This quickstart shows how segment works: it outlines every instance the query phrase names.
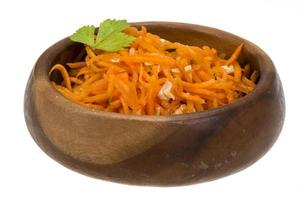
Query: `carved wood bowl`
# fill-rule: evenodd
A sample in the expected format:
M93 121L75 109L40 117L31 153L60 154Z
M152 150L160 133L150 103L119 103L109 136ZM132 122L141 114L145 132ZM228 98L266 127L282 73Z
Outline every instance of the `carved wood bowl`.
M256 89L251 93L230 104L218 108L196 113L167 116L136 116L98 111L78 105L65 98L51 86L48 73L51 66L57 63L64 63L73 61L83 58L83 45L71 42L67 37L53 45L42 54L35 65L29 78L25 94L24 107L25 117L28 129L35 141L45 153L63 165L69 168L86 175L102 179L129 184L142 185L171 186L192 184L216 179L239 171L252 164L266 153L276 140L282 128L285 112L284 96L280 80L275 68L268 55L251 42L229 33L212 28L196 25L165 22L145 22L132 24L136 26L145 25L149 31L171 41L177 41L185 44L200 46L207 45L229 55L242 41L245 45L239 60L243 64L248 63L260 72L260 77Z

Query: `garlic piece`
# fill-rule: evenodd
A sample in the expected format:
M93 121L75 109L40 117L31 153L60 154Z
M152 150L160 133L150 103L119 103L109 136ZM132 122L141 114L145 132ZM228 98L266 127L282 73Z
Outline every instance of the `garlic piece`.
M174 113L175 114L183 114L183 113L187 106L185 105L187 104L181 104L183 105L179 105L181 106L175 110Z
M226 66L228 65L225 65L221 66L226 73L229 74L234 72L234 68L233 65Z
M180 70L177 68L171 68L171 72L176 73L180 73Z
M132 46L129 50L129 55L131 56L135 54L135 50Z
M188 65L184 67L184 69L187 73L188 72L192 70L192 66L190 65Z
M168 100L170 99L175 100L175 98L174 94L172 94L171 90L173 85L172 84L171 82L167 80L161 88L158 94L158 97L162 100Z
M118 58L113 58L112 57L111 62L116 63L120 61Z

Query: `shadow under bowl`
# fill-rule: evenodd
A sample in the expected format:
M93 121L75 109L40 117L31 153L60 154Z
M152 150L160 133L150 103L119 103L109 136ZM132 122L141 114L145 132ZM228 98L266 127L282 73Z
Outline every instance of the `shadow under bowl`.
M51 86L48 75L51 66L57 63L63 64L83 59L83 46L73 42L66 38L58 42L46 50L40 57L36 63L29 78L25 94L24 107L25 118L28 129L36 143L51 157L63 165L80 173L94 177L117 182L140 185L147 185L170 186L191 184L216 179L236 172L252 164L267 152L278 137L284 121L285 109L284 97L280 80L272 61L260 48L248 41L232 34L212 28L197 25L167 22L144 22L132 24L136 26L146 25L148 31L171 41L175 41L189 45L214 47L219 52L229 54L241 43L245 43L239 62L243 64L248 63L260 72L260 78L256 88L253 92L228 105L214 109L196 113L168 116L136 116L98 111L81 106L66 99Z

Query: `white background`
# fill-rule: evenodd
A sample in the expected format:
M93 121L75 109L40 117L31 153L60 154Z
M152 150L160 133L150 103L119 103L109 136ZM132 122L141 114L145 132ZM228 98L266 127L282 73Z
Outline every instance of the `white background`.
M299 29L300 21L300 1L260 1L256 0L242 1L195 1L187 0L157 1L153 0L125 1L104 0L92 1L87 0L77 1L58 1L2 0L0 4L0 20L1 24L0 35L0 74L0 97L0 199L139 199L232 199L246 200L263 199L300 199L300 145L299 116L300 92L299 85L300 33ZM80 26L88 24L97 24L107 18L127 19L129 21L173 21L200 24L214 27L234 33L255 43L267 52L274 62L281 77L285 91L287 111L284 127L281 135L271 150L261 159L249 168L231 176L215 181L191 186L167 188L130 186L98 180L84 176L67 169L48 157L39 149L30 136L26 128L23 115L23 98L26 81L36 60L43 51L55 42L69 35Z

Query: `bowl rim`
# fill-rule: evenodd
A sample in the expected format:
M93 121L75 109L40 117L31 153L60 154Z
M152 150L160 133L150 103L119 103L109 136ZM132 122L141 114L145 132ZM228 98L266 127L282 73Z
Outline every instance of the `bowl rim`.
M154 115L131 115L113 112L101 111L83 106L71 101L58 92L51 84L48 74L49 63L46 59L52 59L60 53L56 51L57 47L62 49L74 43L67 37L55 43L45 50L38 59L33 70L33 74L39 73L43 79L46 79L47 84L44 89L48 89L51 96L52 94L59 105L59 102L70 106L68 106L63 109L72 109L74 112L79 113L83 112L84 114L116 119L157 122L158 121L183 121L188 119L209 118L222 113L253 103L256 99L267 91L275 77L276 69L271 59L263 50L253 43L245 39L228 32L218 29L206 26L187 23L160 21L145 21L143 22L134 22L129 24L136 26L163 26L180 29L189 29L195 31L222 37L226 36L228 38L235 41L242 42L250 48L256 51L256 56L259 56L259 61L263 66L260 70L260 77L255 89L250 93L238 99L233 102L219 107L198 112L175 115L160 116Z

